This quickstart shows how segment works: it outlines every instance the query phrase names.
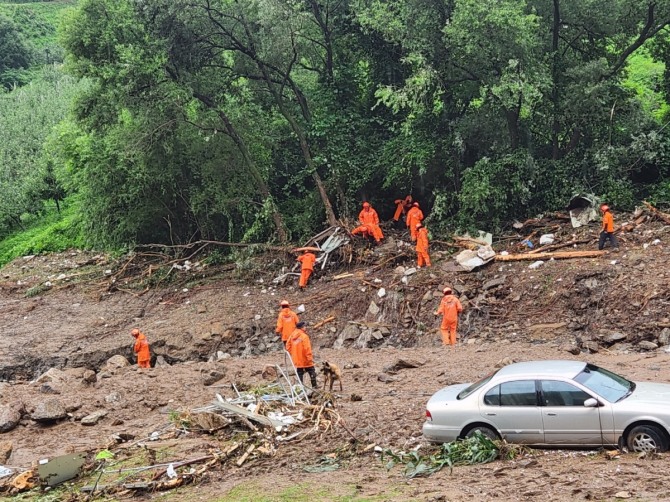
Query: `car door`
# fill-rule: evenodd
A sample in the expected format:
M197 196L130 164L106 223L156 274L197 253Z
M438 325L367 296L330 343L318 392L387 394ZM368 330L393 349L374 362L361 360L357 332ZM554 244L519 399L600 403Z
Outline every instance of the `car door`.
M594 397L571 383L558 380L540 380L542 415L545 443L557 445L599 445L603 443L603 438L601 430L601 408L583 406L586 400Z
M507 442L529 444L539 444L544 442L544 438L541 409L538 405L538 394L535 380L516 380L499 384L485 391L480 406L480 413L486 420L494 424Z

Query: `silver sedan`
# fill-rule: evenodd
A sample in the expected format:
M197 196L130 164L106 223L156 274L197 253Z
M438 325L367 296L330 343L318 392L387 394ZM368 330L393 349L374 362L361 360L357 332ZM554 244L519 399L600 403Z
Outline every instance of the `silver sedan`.
M491 373L474 384L449 385L433 395L427 405L423 434L431 442L448 442L473 435L477 431L493 439L504 439L511 443L544 446L626 447L632 451L666 451L670 446L670 384L631 381L612 372L583 361L534 361L511 364Z

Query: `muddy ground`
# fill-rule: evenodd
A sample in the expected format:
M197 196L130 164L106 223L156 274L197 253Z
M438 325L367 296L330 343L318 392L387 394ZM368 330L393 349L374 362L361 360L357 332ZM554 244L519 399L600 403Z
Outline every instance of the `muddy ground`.
M606 500L627 496L642 500L667 500L668 453L643 459L628 453L611 460L595 451L535 450L514 460L442 471L427 478L406 480L398 467L388 471L371 445L397 450L426 449L420 433L428 397L444 385L475 380L504 358L519 360L570 358L594 362L635 380L669 381L670 291L669 287L670 227L653 223L623 237L622 251L593 259L549 261L538 269L529 269L530 262L493 263L473 273L454 272L449 251L433 247L434 266L408 275L398 266L412 266L398 239L383 248L365 248L351 262L317 273L309 289L300 292L291 282L274 286L271 280L291 264L289 255L240 255L235 264L189 263L183 269L152 265L142 256L115 258L83 252L21 258L1 270L0 285L0 391L2 406L24 405L20 425L0 436L13 450L4 465L27 467L38 459L71 452L95 452L109 444L110 435L126 433L142 438L168 425L175 413L210 403L216 392L232 397L231 383L248 386L261 385L264 365L284 362L274 331L278 302L283 299L304 307L317 360L335 362L344 368L344 392L335 391L336 409L343 424L300 441L277 444L274 456L258 456L241 465L209 470L196 485L142 497L176 500L502 500ZM461 323L462 340L454 352L440 346L434 313L444 284L455 286L466 308ZM151 461L186 460L231 438L224 435L191 434L145 444ZM107 359L118 354L131 358L129 330L137 325L146 333L152 346L154 369L141 371L134 367L108 368ZM30 417L46 402L55 402L68 412L65 418L44 426ZM424 364L389 375L383 369L402 357ZM308 474L304 468L322 465L325 458L338 461L335 471ZM95 426L81 426L81 418L101 409L107 413ZM34 381L51 367L63 370L53 378ZM336 318L317 329L312 326L331 315Z

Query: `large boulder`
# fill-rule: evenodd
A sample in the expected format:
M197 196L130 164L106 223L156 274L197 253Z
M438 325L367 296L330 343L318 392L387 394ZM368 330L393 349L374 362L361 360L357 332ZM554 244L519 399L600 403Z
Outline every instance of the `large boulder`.
M51 368L34 380L34 384L54 383L55 385L63 384L69 381L68 375L63 371L56 368Z
M31 418L35 421L44 423L53 422L67 417L66 408L60 400L56 399L49 399L39 403L31 415Z
M108 359L106 363L106 369L109 371L113 371L125 367L130 366L129 362L123 355L117 354Z
M333 349L341 349L345 346L346 342L352 341L357 339L361 333L360 329L357 325L353 324L348 324L342 331L333 345Z
M24 409L22 403L15 403L0 406L0 433L8 432L14 429L19 424Z

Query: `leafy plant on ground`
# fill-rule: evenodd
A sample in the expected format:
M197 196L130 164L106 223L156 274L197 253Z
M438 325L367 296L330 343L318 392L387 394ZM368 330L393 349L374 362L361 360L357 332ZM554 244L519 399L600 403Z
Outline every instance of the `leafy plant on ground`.
M446 467L452 468L461 465L471 465L491 462L498 459L511 460L523 452L523 448L510 445L503 441L494 441L477 432L470 437L441 445L437 452L427 455L421 455L418 451L404 452L395 452L389 449L385 450L382 455L382 461L388 458L386 466L389 470L399 463L405 466L404 475L409 478L428 476Z

